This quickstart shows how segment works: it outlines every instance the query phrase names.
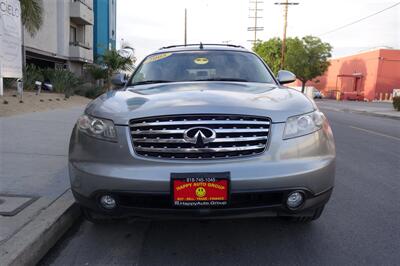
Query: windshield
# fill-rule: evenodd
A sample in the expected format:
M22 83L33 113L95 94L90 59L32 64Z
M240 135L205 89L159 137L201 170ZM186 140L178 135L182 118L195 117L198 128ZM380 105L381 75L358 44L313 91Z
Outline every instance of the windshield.
M152 55L146 58L135 73L129 85L169 82L196 81L231 81L246 82L275 83L274 79L261 60L252 53L232 51L192 51L188 52L180 52L164 53Z

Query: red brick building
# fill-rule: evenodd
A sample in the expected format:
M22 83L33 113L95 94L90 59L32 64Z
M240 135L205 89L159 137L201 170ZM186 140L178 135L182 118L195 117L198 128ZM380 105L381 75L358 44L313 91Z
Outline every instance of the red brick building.
M388 49L378 49L340 58L330 59L331 65L325 74L307 83L307 86L314 86L323 92L326 97L335 98L339 95L340 99L353 100L388 100L391 96L393 89L400 89L400 50ZM297 82L298 87L300 82Z

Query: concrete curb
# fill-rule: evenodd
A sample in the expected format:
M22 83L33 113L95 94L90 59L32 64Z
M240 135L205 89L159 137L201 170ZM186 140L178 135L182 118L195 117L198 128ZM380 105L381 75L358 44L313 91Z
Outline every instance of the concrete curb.
M11 238L0 247L0 257L1 265L35 265L48 251L69 228L80 215L80 210L78 206L75 202L72 194L70 188L36 217Z
M345 109L335 108L331 107L319 106L320 109L324 109L332 111L346 112L350 113L361 114L378 117L383 117L396 120L400 120L400 117L398 116L394 116L386 114L370 112L366 111L357 110L349 109Z

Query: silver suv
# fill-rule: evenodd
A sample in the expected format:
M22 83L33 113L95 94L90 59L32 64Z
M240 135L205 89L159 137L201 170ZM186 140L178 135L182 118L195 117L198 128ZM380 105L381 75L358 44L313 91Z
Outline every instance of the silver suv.
M310 221L318 218L329 199L334 185L335 157L335 146L331 130L327 120L312 100L295 90L280 85L295 81L295 76L287 71L280 71L276 79L266 64L255 54L239 46L227 45L199 45L165 47L145 58L128 81L114 79L114 84L123 85L123 89L108 92L92 101L78 120L71 136L69 154L69 171L72 190L85 215L89 220L96 221L105 217L138 216L176 218L197 218L275 216L284 217L299 221Z

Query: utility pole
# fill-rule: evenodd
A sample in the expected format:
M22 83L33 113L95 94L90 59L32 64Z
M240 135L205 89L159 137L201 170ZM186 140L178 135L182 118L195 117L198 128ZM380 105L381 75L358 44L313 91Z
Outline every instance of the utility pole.
M252 27L248 27L247 31L248 30L250 32L254 32L254 36L253 40L249 40L247 41L252 42L253 46L256 43L257 39L257 32L265 30L264 29L264 27L260 27L258 22L260 21L258 20L263 18L259 15L259 13L264 10L260 8L261 4L265 3L264 2L259 0L249 1L250 6L249 11L254 14L249 16L250 19L254 19L254 23Z
M3 79L0 75L0 97L3 96L4 92L3 85Z
M282 42L281 53L281 69L284 69L285 58L286 42L287 27L288 13L288 9L289 5L299 5L299 3L297 2L288 2L288 0L285 0L285 2L278 2L274 4L277 5L283 5L284 7L284 25Z
M186 47L187 43L187 10L185 7L184 20L184 44Z

